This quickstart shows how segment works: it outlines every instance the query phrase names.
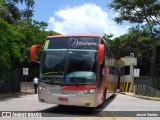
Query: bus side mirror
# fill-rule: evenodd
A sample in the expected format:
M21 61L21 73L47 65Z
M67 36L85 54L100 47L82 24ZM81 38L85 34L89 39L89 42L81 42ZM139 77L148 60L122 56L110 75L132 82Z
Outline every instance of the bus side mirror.
M43 45L38 44L36 45L32 45L30 51L30 60L33 62L39 63L41 62L36 60L36 56L37 48L43 48Z
M102 64L103 63L104 55L104 45L103 44L99 44L98 47L98 58L99 64Z

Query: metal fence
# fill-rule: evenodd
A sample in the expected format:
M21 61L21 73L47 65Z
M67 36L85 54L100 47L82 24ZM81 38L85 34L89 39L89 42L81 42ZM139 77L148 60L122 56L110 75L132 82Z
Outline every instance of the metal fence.
M139 78L135 78L134 82L135 86L135 94L137 95L141 95L155 97L160 97L160 78L146 77L137 77Z
M18 69L13 69L9 71L4 71L0 70L0 94L4 93L15 92L20 92L20 70Z
M0 71L0 93L6 93L11 91L11 72L9 71L4 71L6 72Z

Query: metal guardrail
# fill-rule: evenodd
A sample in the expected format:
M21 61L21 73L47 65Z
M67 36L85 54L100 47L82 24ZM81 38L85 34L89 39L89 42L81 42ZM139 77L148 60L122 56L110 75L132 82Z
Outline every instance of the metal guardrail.
M138 77L140 78L136 78L134 82L135 86L134 89L136 90L134 90L136 95L150 96L153 97L160 97L160 78L146 77Z
M0 71L0 93L7 93L12 91L11 80L11 72L9 71L4 72Z
M20 72L18 68L16 68L6 71L4 71L0 70L0 93L4 94L5 93L16 92L20 92Z
M160 97L160 91L150 86L146 85L135 85L135 94L138 95L148 96L155 97Z

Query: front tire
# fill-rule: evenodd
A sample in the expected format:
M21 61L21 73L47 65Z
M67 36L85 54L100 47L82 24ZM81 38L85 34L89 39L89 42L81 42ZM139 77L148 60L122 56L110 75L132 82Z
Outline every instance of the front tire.
M112 94L111 98L115 98L116 94L116 91L114 91L113 96Z
M103 95L102 102L100 106L100 108L103 108L106 102L106 90L105 90Z

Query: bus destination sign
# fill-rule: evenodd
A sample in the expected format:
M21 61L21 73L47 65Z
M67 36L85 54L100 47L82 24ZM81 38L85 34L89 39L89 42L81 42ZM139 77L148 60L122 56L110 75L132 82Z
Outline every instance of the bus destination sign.
M45 49L69 49L67 48L72 49L86 49L93 50L97 50L97 47L99 39L98 37L89 37L78 36L74 37L65 37L55 38L51 38L47 39L47 45L45 45Z
M97 44L98 44L97 41L93 40L91 40L83 39L83 40L75 38L71 38L70 48L76 49L79 48L96 48Z

